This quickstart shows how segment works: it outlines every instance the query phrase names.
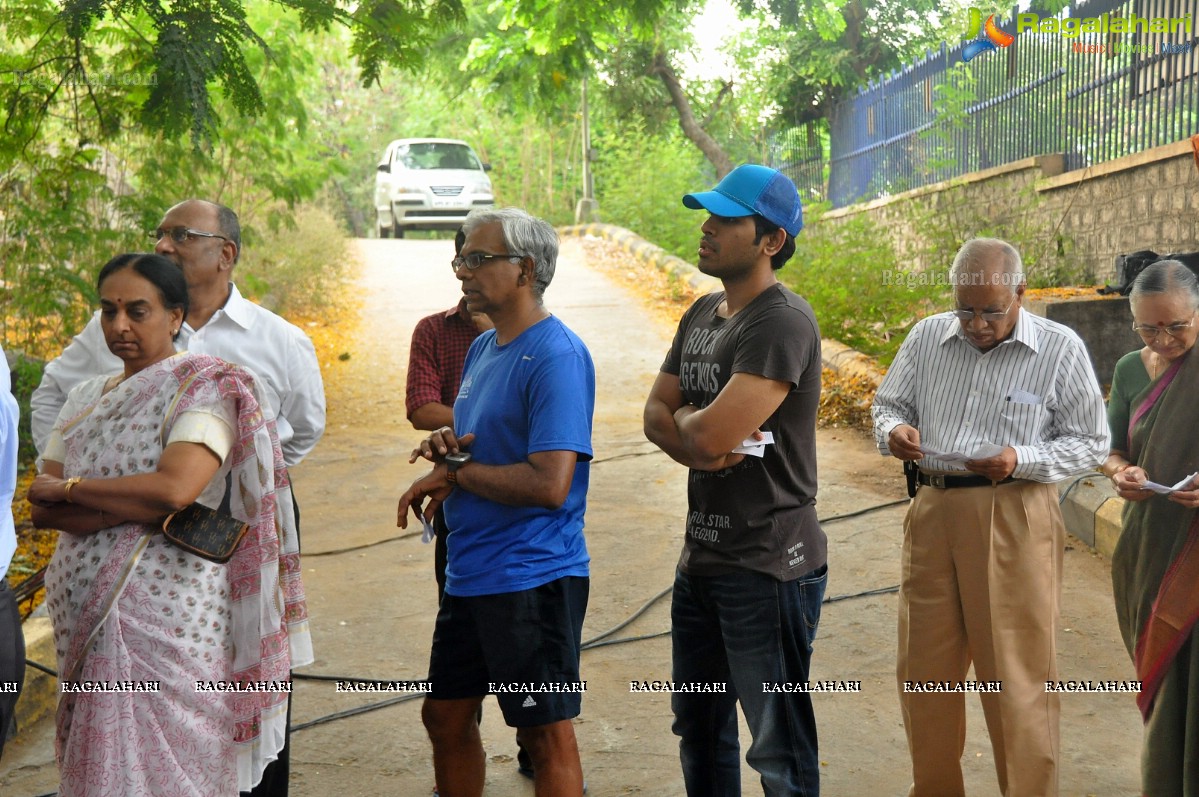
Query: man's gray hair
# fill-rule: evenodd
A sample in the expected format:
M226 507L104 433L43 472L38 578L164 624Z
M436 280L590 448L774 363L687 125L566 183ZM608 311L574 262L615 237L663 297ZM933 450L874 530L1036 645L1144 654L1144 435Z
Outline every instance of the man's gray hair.
M1149 265L1135 278L1130 294L1130 301L1135 301L1147 295L1169 294L1186 297L1193 308L1199 308L1199 278L1184 264L1177 260L1160 260Z
M506 248L510 254L531 257L534 263L533 291L539 299L554 277L559 246L559 238L554 227L547 222L531 215L522 209L509 207L496 209L475 209L469 213L462 228L468 236L475 229L486 224L500 223Z
M1025 281L1021 256L1013 246L1005 241L995 238L974 238L965 242L956 254L950 270L950 284L955 287L982 284L981 274L990 267L998 254L1000 260L1002 281L1009 286L1012 293Z

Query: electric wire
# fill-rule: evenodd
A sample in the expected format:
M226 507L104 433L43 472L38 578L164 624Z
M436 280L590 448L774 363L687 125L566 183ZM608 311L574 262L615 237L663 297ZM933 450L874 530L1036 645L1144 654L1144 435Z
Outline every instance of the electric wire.
M621 622L581 643L580 651L660 638L670 635L670 630L628 637L609 638L638 619L673 590L673 585L655 594ZM423 697L422 693L410 693L339 711L290 726L292 734L333 721L360 715ZM380 685L397 682L390 680L331 674L293 672L292 679L329 682L334 681L353 684ZM822 524L848 519L909 503L909 499L904 498L817 520ZM823 603L828 604L856 598L898 592L899 585L836 596L825 596ZM303 555L310 556L329 555L351 551L401 539L417 536L419 532L410 533L364 545ZM27 658L26 664L57 678L56 671ZM401 682L414 683L421 679L397 679ZM54 797L51 793L40 797Z
M673 590L672 586L664 589L645 602L630 616L613 627L581 643L580 649L584 650L661 638L670 635L669 630L630 637L610 639L611 635L625 628ZM291 727L292 733L351 716L355 716L412 700L422 696L418 693L397 696L352 709L336 712ZM909 503L905 498L817 520L822 524L855 517ZM293 678L302 680L341 681L372 684L381 682L377 679L364 679L323 674L309 674L293 673ZM866 597L899 591L898 584L845 595L826 597L822 603L832 603L859 597Z

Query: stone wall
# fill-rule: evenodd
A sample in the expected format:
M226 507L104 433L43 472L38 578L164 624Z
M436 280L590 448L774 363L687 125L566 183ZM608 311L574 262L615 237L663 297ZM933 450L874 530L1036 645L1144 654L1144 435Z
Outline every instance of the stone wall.
M1161 254L1199 251L1199 167L1190 141L1183 141L1080 170L1063 173L1061 155L1031 158L883 199L839 209L824 215L823 221L837 223L865 213L891 234L898 250L914 268L948 268L948 263L922 262L930 229L958 240L982 233L1007 238L1044 267L1091 275L1095 282L1113 281L1115 257L1120 254L1148 248Z

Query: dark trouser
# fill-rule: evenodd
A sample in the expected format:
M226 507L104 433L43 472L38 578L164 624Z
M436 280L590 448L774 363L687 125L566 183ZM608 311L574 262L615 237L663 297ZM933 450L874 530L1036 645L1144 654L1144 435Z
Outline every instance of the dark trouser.
M434 543L435 569L434 574L438 589L438 601L439 605L445 593L447 558L447 538L449 531L444 515L443 509L440 505L435 511L433 522L435 537Z
M444 515L443 507L439 506L435 511L433 522L435 537L434 543L435 547L434 554L435 578L438 589L438 601L439 605L445 593L447 558L447 538L449 531ZM532 759L522 742L518 732L516 740L518 751L518 769L527 776L531 776L533 769ZM483 713L481 704L477 713L477 720L480 725Z
M24 681L25 661L25 648L22 628L15 597L4 579L0 577L0 756L12 725L15 706Z
M289 763L291 700L290 694L287 701L287 727L283 748L279 751L278 758L267 765L264 770L262 778L258 784L249 792L241 792L241 795L248 795L252 797L286 797L288 793L288 786L290 770Z
M287 797L290 771L290 724L292 701L290 693L287 699L287 711L285 739L277 758L265 767L261 781L250 791L239 794L254 797ZM293 486L292 495L298 546L300 538L300 510L296 501Z
M796 580L783 582L761 573L742 571L702 578L677 571L672 604L673 681L677 684L724 684L726 692L676 692L672 694L673 730L680 738L680 757L688 797L740 797L740 750L734 740L736 703L739 699L752 737L746 760L759 773L766 797L816 797L819 793L819 766L815 718L810 694L767 691L763 684L808 682L810 660L828 573L823 567Z

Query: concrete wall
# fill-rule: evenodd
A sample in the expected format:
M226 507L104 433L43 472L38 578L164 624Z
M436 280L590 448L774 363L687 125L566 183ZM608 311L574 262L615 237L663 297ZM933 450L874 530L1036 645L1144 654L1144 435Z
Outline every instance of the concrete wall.
M1114 280L1114 260L1120 254L1143 249L1166 253L1199 251L1199 170L1191 141L1184 141L1064 174L1060 155L1032 158L890 197L829 212L822 220L835 223L866 213L891 234L900 253L913 253L907 260L916 268L946 269L949 263L921 263L918 253L932 226L962 239L979 234L992 234L1007 238L1044 263L1058 262L1076 272L1089 271L1099 283Z
M1128 297L1096 297L1092 299L1084 298L1049 300L1038 299L1025 301L1024 307L1029 311L1066 325L1078 333L1086 345L1097 377L1101 385L1110 385L1116 362L1125 354L1143 347L1143 341L1131 328L1132 319Z

